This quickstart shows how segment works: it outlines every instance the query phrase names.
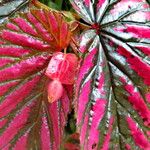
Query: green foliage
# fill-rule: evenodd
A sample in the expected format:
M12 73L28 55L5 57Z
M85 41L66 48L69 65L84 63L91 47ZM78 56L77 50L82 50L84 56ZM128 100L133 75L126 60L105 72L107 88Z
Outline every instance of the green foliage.
M71 8L71 4L70 6L69 0L68 1L64 0L39 0L39 1L48 6L55 9L60 10L70 10Z

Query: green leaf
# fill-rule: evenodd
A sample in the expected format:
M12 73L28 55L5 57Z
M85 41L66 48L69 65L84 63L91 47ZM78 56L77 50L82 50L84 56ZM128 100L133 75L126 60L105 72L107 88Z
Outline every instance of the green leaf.
M19 1L11 0L13 1L2 0L0 3L0 13L1 11L0 16L0 23L4 21L5 17L6 19L7 17L12 15L19 10L23 11L26 7L29 1L30 0L17 0Z

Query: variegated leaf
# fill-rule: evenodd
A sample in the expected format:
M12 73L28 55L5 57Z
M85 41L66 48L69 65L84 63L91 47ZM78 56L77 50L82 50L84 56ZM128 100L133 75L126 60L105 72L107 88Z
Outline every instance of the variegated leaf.
M77 117L77 124L80 135L81 149L88 150L110 150L115 149L120 150L125 149L129 150L150 149L150 80L150 8L147 2L143 0L75 0L70 0L76 10L87 23L91 26L91 30L88 30L82 33L80 43L80 51L82 54L82 61L76 86L77 106L76 105Z
M25 10L27 5L29 2L29 0L16 0L18 1L14 0L9 1L7 0L1 0L0 3L0 23L1 23L7 18L16 12L16 11L21 10L22 12L22 10L24 11Z
M64 133L63 133L70 107L70 100L68 91L72 89L72 87L64 86L64 93L60 100L51 104L48 103L47 94L47 84L49 83L49 79L45 75L45 71L53 53L53 52L60 51L68 46L70 38L70 34L69 25L64 20L61 14L44 10L31 10L26 13L20 13L18 14L0 27L0 149L6 150L7 149L22 150L33 149L56 150L60 149Z

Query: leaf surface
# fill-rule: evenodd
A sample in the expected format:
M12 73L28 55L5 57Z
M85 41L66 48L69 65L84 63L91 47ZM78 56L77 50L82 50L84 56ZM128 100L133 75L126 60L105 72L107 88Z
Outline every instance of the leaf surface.
M47 86L50 81L45 75L45 71L53 53L53 52L60 51L68 46L70 37L69 25L64 21L61 14L44 10L31 10L26 13L20 13L18 14L0 27L0 149L11 149L20 150L32 149L55 150L60 149L61 144L63 141L63 133L70 107L70 101L68 92L72 87L64 86L64 93L60 100L51 104L48 103L47 94Z
M149 137L150 129L150 70L150 11L149 4L145 1L139 0L93 0L70 0L75 9L81 16L92 28L82 33L80 43L80 51L82 54L82 60L77 82L76 87L76 97L77 103L76 105L78 130L80 134L81 149L88 150L102 150L115 149L119 150L124 149L130 150L148 149L150 148L150 141Z
M14 0L10 0L12 1L6 0L1 0L0 3L0 13L1 11L0 16L0 23L4 22L5 19L12 15L17 11L19 10L23 11L26 10L26 7L29 1L30 0L16 0L18 1Z
M65 150L80 150L80 146L79 141L80 143L79 139L79 135L76 133L75 133L71 135L67 138L67 140L65 144Z

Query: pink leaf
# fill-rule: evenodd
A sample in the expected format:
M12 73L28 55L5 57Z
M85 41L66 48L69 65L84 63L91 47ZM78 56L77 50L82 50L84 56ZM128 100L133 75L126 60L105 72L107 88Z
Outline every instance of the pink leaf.
M0 100L0 149L13 149L17 150L34 149L38 148L44 150L49 149L56 150L60 148L64 134L64 128L66 124L67 116L70 110L70 94L65 86L63 90L62 97L56 102L52 104L48 103L47 95L47 85L50 81L45 75L45 71L51 58L53 52L60 51L68 46L71 34L70 35L69 25L63 20L63 16L59 13L42 10L30 10L29 12L17 14L15 17L10 19L7 23L2 25L0 29Z
M144 0L109 0L111 1L104 0L94 1L70 0L74 8L84 20L86 22L90 25L91 29L83 32L80 39L80 46L79 50L82 54L82 60L77 82L76 85L76 101L77 125L80 136L81 149L87 150L91 150L128 149L126 150L135 149L150 149L149 130L150 132L149 116L150 108L149 108L150 70L150 51L149 47L150 43L150 38L149 34L150 28L149 24L150 18L149 4ZM129 121L129 119L135 121Z

